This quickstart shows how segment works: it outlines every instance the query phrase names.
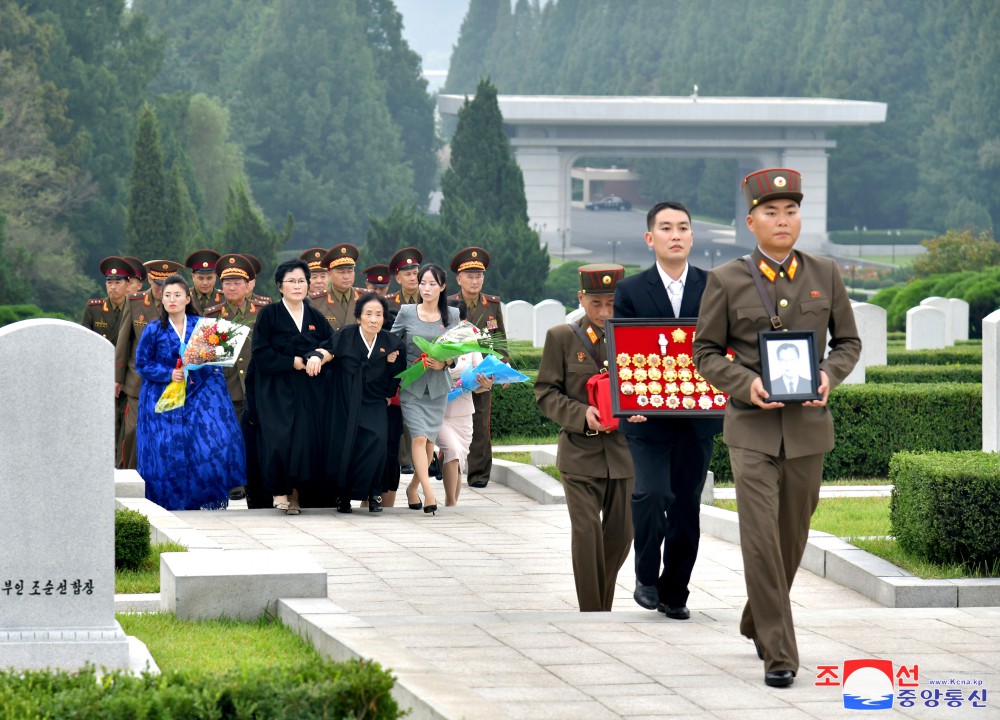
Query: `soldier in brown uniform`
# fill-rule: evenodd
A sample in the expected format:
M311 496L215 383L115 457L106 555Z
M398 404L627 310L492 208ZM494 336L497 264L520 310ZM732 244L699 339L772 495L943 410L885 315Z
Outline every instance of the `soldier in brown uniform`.
M300 254L300 259L306 262L309 266L310 274L309 294L312 295L326 292L329 287L329 272L323 261L328 251L324 248L313 247Z
M758 242L748 261L735 259L710 272L702 299L693 351L695 365L706 379L729 394L723 432L734 474L747 596L739 631L754 642L758 656L764 661L766 685L780 687L791 685L799 664L789 593L808 538L810 519L818 502L825 453L834 447L833 421L826 405L829 392L851 372L862 349L850 303L835 261L793 250L801 229L799 206L802 198L800 174L793 170L777 168L758 171L745 178L743 188L748 205L747 226ZM815 353L820 360L819 400L802 402L769 402L763 383L758 341L760 331L815 331ZM727 347L735 353L735 362L726 359ZM829 333L829 352L824 358Z
M107 339L114 345L117 341L127 295L127 285L135 272L130 264L121 257L112 256L103 259L99 265L100 271L105 277L105 283L108 294L106 298L90 300L84 314L81 324ZM115 467L121 466L121 443L123 420L126 403L126 396L119 394L115 401Z
M129 279L127 287L127 294L139 292L143 291L143 284L146 279L146 273L141 261L133 256L123 256L123 259L129 264L133 271L133 276Z
M366 277L366 289L382 296L386 296L390 282L389 266L382 264L376 264L370 266L363 271Z
M451 269L456 275L461 292L451 296L450 300L459 300L465 303L469 321L477 327L502 337L506 336L501 307L501 300L499 296L482 293L484 277L491 259L488 253L481 247L468 247L457 253L451 261ZM473 419L473 435L469 452L467 482L472 488L485 488L489 482L492 466L491 418L492 392L473 393L474 414ZM509 356L501 350L504 361L509 363Z
M139 393L141 386L141 378L135 368L135 356L139 340L147 324L159 318L161 307L162 284L165 279L180 271L183 266L177 262L166 260L154 260L143 264L151 284L147 291L128 295L115 348L115 398L124 393L128 398L123 424L121 459L122 467L132 469L136 467L135 435Z
M207 248L190 253L184 264L191 272L193 284L191 290L191 301L197 310L199 314L204 314L204 310L223 301L224 297L216 288L217 277L216 266L220 254Z
M385 323L385 327L391 327L402 304L420 304L418 270L424 259L421 251L413 247L405 247L393 255L389 263L389 270L394 276L401 289L386 296L388 303L388 316ZM413 472L411 452L411 437L403 424L399 405L393 404L389 408L390 437L392 437L394 425L397 421L403 432L398 453L398 461L402 473L408 474Z
M571 525L573 568L580 611L611 611L617 576L629 553L633 533L629 505L634 483L634 470L626 440L619 432L607 430L595 407L588 404L587 380L595 374L607 371L607 351L604 336L604 321L613 315L614 286L625 275L622 266L609 264L581 266L579 300L586 313L575 325L563 324L551 328L547 333L535 388L536 401L542 412L561 426L558 442L557 466L561 473Z
M255 277L252 263L244 256L237 254L229 254L219 257L218 270L225 301L205 309L203 316L221 318L253 328L259 309L271 303L254 298L250 292L249 281ZM241 418L244 404L246 371L251 357L251 339L247 337L235 366L222 369L237 416Z
M343 243L333 247L323 256L322 265L328 270L329 280L329 290L311 293L308 300L312 306L322 313L336 333L344 326L355 322L354 313L356 300L364 291L353 287L356 263L360 254L358 248L351 244Z
M250 293L252 298L269 304L273 299L268 296L255 293L256 278L260 277L263 267L261 262L256 256L245 253L241 253L244 257L248 259L253 267L255 275L249 282Z

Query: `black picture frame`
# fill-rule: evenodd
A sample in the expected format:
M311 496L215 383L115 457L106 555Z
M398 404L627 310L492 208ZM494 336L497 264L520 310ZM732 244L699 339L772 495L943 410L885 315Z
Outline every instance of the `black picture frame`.
M817 357L814 330L806 331L767 331L759 333L759 348L761 363L761 376L764 388L769 393L768 402L796 403L820 399L818 388L820 380L819 362ZM795 388L790 392L789 387Z
M664 356L670 355L676 361L680 354L685 356L677 366L678 370L688 368L692 375L691 381L685 384L697 385L704 378L694 377L695 370L691 356L691 348L697 324L697 318L666 319L662 318L609 318L605 324L605 336L607 347L608 366L611 382L612 415L616 418L626 418L636 414L658 418L684 416L690 418L724 418L728 395L722 391L715 389L710 393L714 403L711 408L699 407L687 408L683 406L669 407L667 398L670 393L663 392L664 402L658 406L651 403L641 407L623 407L622 384L616 359L619 353L659 352L658 341L655 346L632 347L620 337L622 329L637 329L667 340L669 346L680 344L681 350L669 350ZM672 393L683 402L683 397L702 398L702 391ZM674 338L674 331L680 331L686 336L682 342ZM659 382L665 386L670 381L663 377ZM666 371L666 363L662 367Z

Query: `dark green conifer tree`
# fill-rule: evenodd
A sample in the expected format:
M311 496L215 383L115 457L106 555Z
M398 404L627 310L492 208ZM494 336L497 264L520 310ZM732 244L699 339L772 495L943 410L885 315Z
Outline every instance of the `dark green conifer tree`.
M238 182L235 187L229 187L225 212L225 221L218 244L222 253L245 253L253 255L261 261L263 269L259 279L257 292L262 294L270 292L271 284L268 276L277 265L277 251L291 238L294 222L292 215L288 214L284 228L280 231L270 228L262 213L254 204L242 182Z
M146 104L140 112L128 196L128 217L126 227L129 253L144 260L155 259L183 260L183 224L180 215L179 187L172 181L168 183L163 164L163 156L155 112Z

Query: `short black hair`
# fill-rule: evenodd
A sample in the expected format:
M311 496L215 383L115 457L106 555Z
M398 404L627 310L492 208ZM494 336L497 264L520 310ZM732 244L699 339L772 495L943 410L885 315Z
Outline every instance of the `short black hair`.
M664 209L671 209L683 212L687 215L689 223L691 222L691 214L687 207L680 202L672 201L661 201L653 206L647 213L646 222L648 231L652 231L655 221L656 215Z
M280 286L286 275L287 275L295 269L299 269L303 270L307 282L310 280L311 274L308 264L303 260L299 258L293 258L280 263L276 269L274 277L275 284Z
M468 309L464 300L457 298L455 299L449 299L448 303L450 307L458 308L459 314L459 320L467 320L468 314Z
M786 349L790 349L795 352L797 358L801 356L800 351L796 345L792 343L787 342L780 345L777 349L775 353L776 357L780 357L780 353Z
M373 292L366 292L357 298L354 310L354 316L356 320L360 320L361 314L365 305L374 300L378 302L382 308L384 318L388 319L388 304L385 298L380 294Z

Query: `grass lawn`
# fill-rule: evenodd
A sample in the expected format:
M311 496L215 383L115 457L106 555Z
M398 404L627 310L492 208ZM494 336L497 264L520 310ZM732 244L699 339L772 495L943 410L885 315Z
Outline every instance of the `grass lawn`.
M850 478L844 478L833 480L824 480L823 486L865 486L888 485L889 483L887 479L883 477L852 477ZM720 488L734 488L734 482L716 482L713 487Z
M182 620L169 613L129 614L115 614L126 634L136 636L145 643L162 671L194 671L200 673L225 673L235 670L258 672L279 666L288 669L315 661L319 656L312 646L279 622L264 619L254 622L241 622L229 620L194 621Z
M983 569L970 568L962 564L935 564L902 550L895 539L888 536L890 532L889 511L890 497L862 497L858 498L831 498L821 499L811 521L811 528L843 538L848 542L879 557L883 558L921 578L930 579L950 579L976 577L1000 577L1000 559L991 568ZM715 500L715 507L736 511L736 502L732 500Z
M493 446L495 451L502 451L504 445L537 445L556 444L558 441L558 436L554 434L547 436L534 436L520 435L498 436L493 438Z
M152 552L143 563L138 570L116 570L115 579L115 593L135 594L142 593L155 593L160 591L160 554L164 552L187 552L187 547L173 543L152 544Z
M492 457L504 460L531 465L530 452L494 452ZM561 482L561 474L555 465L542 465L537 468Z

